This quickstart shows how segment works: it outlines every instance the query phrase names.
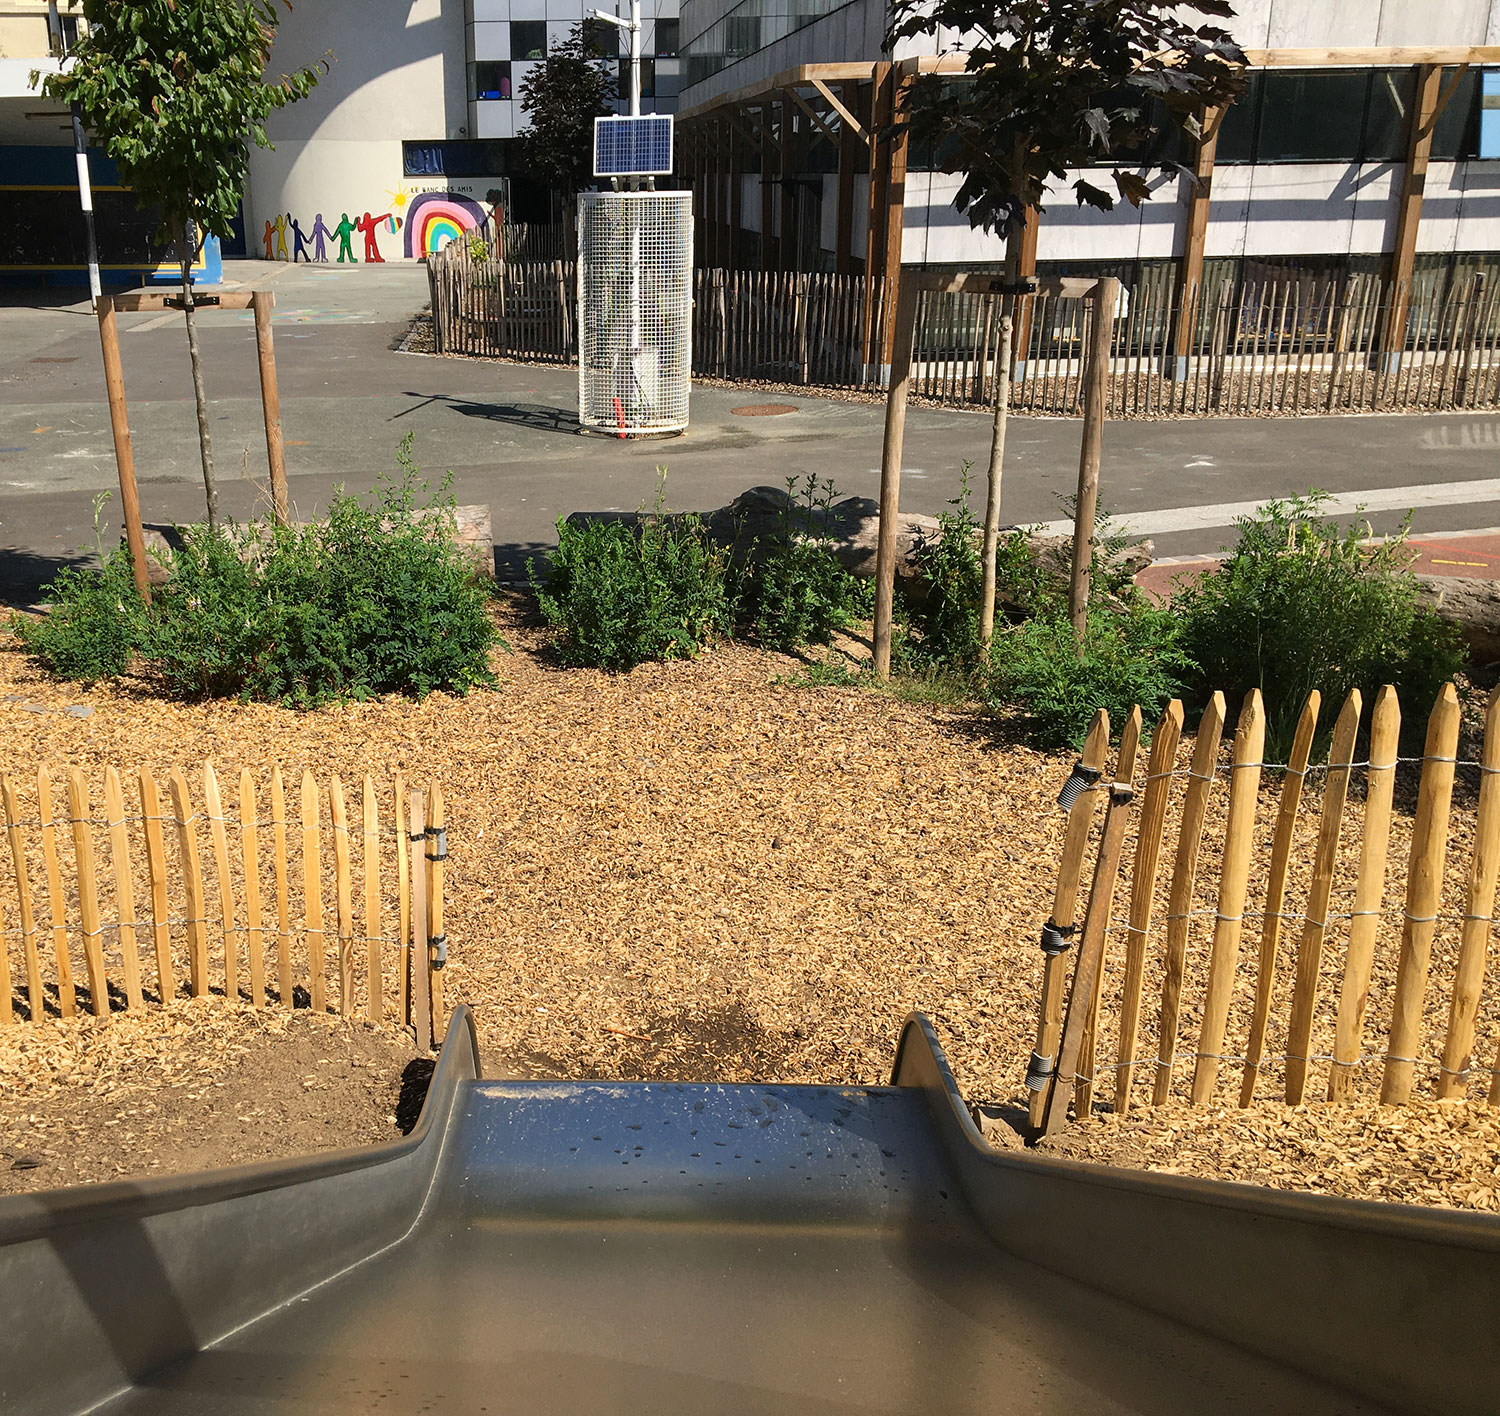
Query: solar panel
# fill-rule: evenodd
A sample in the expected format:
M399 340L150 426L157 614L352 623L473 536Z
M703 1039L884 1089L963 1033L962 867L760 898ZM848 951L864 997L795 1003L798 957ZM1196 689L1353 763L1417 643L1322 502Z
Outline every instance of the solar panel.
M596 117L595 122L594 176L600 177L670 175L673 168L673 116L667 115Z

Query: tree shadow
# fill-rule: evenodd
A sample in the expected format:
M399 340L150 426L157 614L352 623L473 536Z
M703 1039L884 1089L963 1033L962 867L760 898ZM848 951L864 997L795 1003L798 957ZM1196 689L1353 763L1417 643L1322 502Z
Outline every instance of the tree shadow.
M9 608L30 608L38 603L46 586L65 568L80 568L97 562L97 557L85 551L62 555L46 555L18 548L0 548L0 603Z
M537 431L577 435L583 430L575 412L561 406L518 402L486 402L445 394L423 394L407 390L403 396L424 400L419 404L393 416L392 422L433 404L442 404L464 416L504 423Z

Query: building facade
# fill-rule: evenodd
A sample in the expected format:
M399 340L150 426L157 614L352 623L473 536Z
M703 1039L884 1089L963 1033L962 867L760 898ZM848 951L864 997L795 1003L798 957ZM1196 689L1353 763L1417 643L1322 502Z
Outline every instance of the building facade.
M500 211L508 219L546 220L549 195L529 180L516 140L526 124L518 96L527 73L595 7L584 0L322 0L283 11L270 65L273 73L329 58L330 68L309 97L270 116L271 149L252 148L241 236L225 250L264 258L347 264L419 258ZM32 70L53 71L58 34L65 48L78 33L78 5L0 0L0 187L7 193L0 234L19 274L81 264L83 239L68 114L42 102L29 81ZM642 0L643 109L673 112L680 86L677 0ZM102 247L120 256L119 271L143 269L155 216L138 213L102 153L92 152ZM621 42L614 27L593 23L591 40L606 53ZM621 92L629 92L622 62Z
M1394 260L1415 280L1500 266L1500 162L1482 154L1481 132L1500 132L1500 0L1241 0L1229 27L1252 58L1251 88L1226 114L1212 145L1170 154L1200 178L1152 173L1153 201L1107 213L1079 207L1061 183L1026 238L1025 268L1109 270L1134 283L1181 269L1206 283L1231 270L1305 269L1347 274L1390 269ZM682 19L684 140L693 160L711 259L777 268L882 269L895 265L992 267L1005 259L1004 239L972 229L953 204L960 178L933 170L931 154L878 140L891 85L914 68L962 71L961 37L937 32L892 54L883 48L884 1L685 0Z

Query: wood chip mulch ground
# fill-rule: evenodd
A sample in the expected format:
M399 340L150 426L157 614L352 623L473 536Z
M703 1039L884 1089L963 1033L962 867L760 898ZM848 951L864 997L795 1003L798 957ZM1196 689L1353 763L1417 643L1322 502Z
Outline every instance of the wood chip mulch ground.
M442 781L448 804L448 999L473 1004L489 1076L860 1083L886 1082L902 1020L914 1008L932 1015L967 1096L1001 1107L1021 1101L1042 970L1037 931L1049 912L1064 819L1054 800L1073 758L1026 749L967 709L912 702L859 688L802 686L799 661L739 644L622 676L563 668L519 597L498 610L513 652L496 654L499 688L460 699L388 700L303 714L259 705L161 703L130 682L87 692L49 682L13 650L0 651L0 709L13 773L47 764L195 769L209 755L224 772L282 770ZM243 1122L244 1159L294 1111L322 1117L300 1079L367 1072L377 1037L390 1049L348 1134L325 1126L330 1144L390 1136L405 1042L355 1025L180 1001L137 1022L19 1025L0 1034L0 1151L54 1152L51 1183L138 1168L176 1143L120 1133L87 1174L62 1170L65 1147L103 1127L91 1068L181 1096L185 1118L224 1098L191 1078L237 1049L287 1042L269 1031L289 1026L318 1057L290 1056L278 1075L288 1088ZM1076 1126L1091 1158L1096 1135L1130 1139L1096 1156L1151 1166L1156 1156L1202 1173L1296 1184L1305 1153L1307 1186L1479 1207L1495 1165L1490 1113L1425 1107L1392 1122L1367 1107L1289 1112L1269 1103L1248 1113L1140 1109L1127 1121ZM1195 925L1184 999L1183 1056L1196 1039L1209 929ZM1216 881L1225 792L1216 793L1199 879ZM39 1043L76 1048L78 1085L48 1090L58 1072ZM1404 1143L1420 1133L1441 1160L1418 1188ZM1371 991L1371 1044L1388 1001L1394 961L1378 964ZM1479 1021L1484 1063L1500 1033L1500 1004L1487 997ZM1472 838L1473 794L1458 793L1454 859ZM1409 797L1401 795L1391 854L1401 861L1410 835ZM1347 892L1359 838L1349 827L1336 887ZM1446 1019L1446 991L1434 982L1427 1047ZM1451 969L1452 942L1443 934L1434 949L1434 981ZM1328 948L1322 996L1336 995L1339 949ZM1380 1082L1375 1064L1360 1069L1360 1104ZM1310 860L1316 820L1297 833L1297 857ZM1275 1096L1281 1079L1270 1061L1259 1096ZM1101 1067L1112 1061L1110 1027L1101 1025ZM1242 967L1234 1017L1240 1018L1250 970ZM1276 985L1283 1016L1289 946ZM1401 881L1393 869L1388 904L1399 904ZM1276 784L1261 809L1268 835Z

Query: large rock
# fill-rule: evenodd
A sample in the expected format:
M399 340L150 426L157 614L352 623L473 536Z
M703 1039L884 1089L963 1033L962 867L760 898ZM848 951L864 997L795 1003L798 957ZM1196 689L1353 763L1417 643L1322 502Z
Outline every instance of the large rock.
M1419 599L1443 618L1456 625L1468 646L1475 664L1489 664L1500 660L1500 581L1478 578L1419 575L1414 578L1419 582Z
M753 556L756 543L766 544L775 540L789 522L794 529L814 531L828 538L832 552L844 568L859 578L875 577L879 527L879 503L867 497L848 497L824 509L793 502L783 487L759 486L747 490L725 507L703 514L703 524L716 542L742 555ZM920 594L920 551L938 539L940 528L939 518L904 512L898 515L896 575ZM1046 569L1066 580L1071 557L1071 537L1029 535L1027 541ZM1155 548L1146 539L1117 553L1132 575L1152 563ZM572 525L609 520L637 526L644 514L621 512L573 512L566 520ZM682 513L669 513L664 519L670 523ZM1002 535L1019 529L1007 526Z
M494 556L491 512L489 506L477 504L455 507L456 543L477 575L492 579L494 575ZM180 527L168 524L147 524L143 529L148 559L148 581L154 585L164 584L170 572L170 565L174 552L182 544ZM441 515L441 509L431 508L417 514L430 518Z

